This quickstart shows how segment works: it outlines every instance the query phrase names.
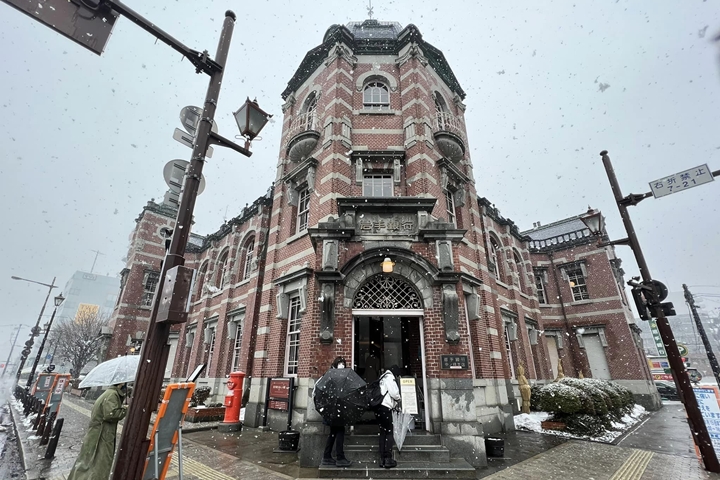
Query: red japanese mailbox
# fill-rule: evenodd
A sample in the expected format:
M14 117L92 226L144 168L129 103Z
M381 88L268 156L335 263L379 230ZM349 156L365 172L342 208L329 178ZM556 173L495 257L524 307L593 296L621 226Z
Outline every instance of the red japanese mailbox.
M231 432L241 430L240 413L242 404L243 388L245 373L238 371L229 374L229 379L227 384L228 390L225 396L224 406L226 407L224 421L219 425L218 429L223 432Z

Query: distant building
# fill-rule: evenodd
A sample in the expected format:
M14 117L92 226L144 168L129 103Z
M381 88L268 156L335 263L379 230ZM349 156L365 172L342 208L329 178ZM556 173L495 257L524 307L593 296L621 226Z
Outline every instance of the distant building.
M97 313L102 316L109 318L115 305L119 291L120 281L118 277L105 276L81 271L76 271L66 284L62 292L65 299L58 309L57 319L74 319L78 313L85 314Z
M668 318L671 327L677 343L684 345L688 348L688 359L690 368L697 368L703 377L703 382L711 382L715 381L702 340L697 330L696 324L690 314L682 292L670 292L666 300L673 303L677 315ZM720 317L713 318L701 310L700 316L704 329L716 356L720 356ZM636 323L640 326L646 354L652 356L659 355L654 337L648 322L637 319Z

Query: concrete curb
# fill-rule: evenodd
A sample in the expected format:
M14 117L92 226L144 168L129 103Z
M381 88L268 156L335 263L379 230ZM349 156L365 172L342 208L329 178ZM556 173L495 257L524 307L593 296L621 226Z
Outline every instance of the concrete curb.
M12 404L12 400L7 403L11 416L13 424L13 429L15 433L15 436L19 445L19 449L18 449L21 461L23 465L23 470L27 471L26 459L26 455L24 450L25 446L21 438L18 430L17 425L16 413Z
M11 414L13 421L13 425L19 445L19 451L24 470L25 470L25 478L28 480L35 480L40 479L39 473L35 470L35 465L28 465L28 437L27 432L23 429L18 427L18 418L22 424L22 415L15 411L14 407L10 402L9 404Z

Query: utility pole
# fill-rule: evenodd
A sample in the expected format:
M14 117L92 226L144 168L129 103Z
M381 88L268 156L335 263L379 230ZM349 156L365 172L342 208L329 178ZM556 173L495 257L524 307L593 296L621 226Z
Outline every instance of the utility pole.
M720 367L709 340L707 336L696 306L694 298L687 285L683 284L684 295L687 303L689 304L697 329L700 335L711 367L718 386L720 386Z
M17 327L17 331L14 339L13 340L10 352L8 356L8 358L3 369L2 374L0 374L0 377L4 377L6 371L12 356L13 351L16 344L17 339L19 335L22 325L18 325Z
M627 233L627 238L605 243L605 245L628 245L632 249L641 274L647 306L652 307L658 329L664 344L674 379L684 405L694 440L700 451L706 470L716 473L720 473L720 466L712 442L702 415L673 333L663 308L660 303L658 290L653 287L653 280L647 263L638 240L627 206L633 206L649 195L629 195L624 198L607 151L600 153L613 194Z

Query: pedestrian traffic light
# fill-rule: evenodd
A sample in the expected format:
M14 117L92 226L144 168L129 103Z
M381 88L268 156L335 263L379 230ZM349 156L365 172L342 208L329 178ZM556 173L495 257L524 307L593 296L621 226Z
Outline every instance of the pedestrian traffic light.
M648 305L644 295L641 286L631 288L631 293L637 310L640 318L643 320L650 320L652 317L648 308Z

